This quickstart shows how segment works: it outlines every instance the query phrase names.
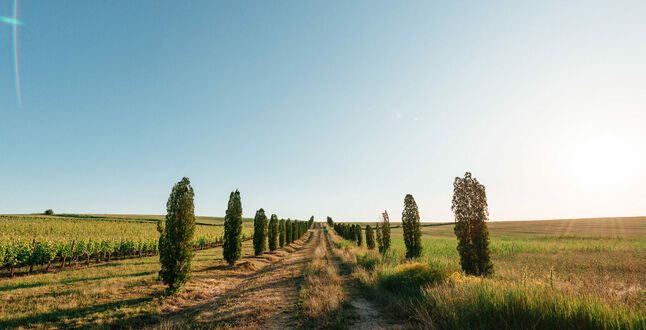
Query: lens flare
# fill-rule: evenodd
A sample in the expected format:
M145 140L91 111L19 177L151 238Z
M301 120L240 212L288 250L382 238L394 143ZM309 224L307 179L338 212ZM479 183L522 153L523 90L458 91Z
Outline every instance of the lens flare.
M20 106L22 103L21 93L20 78L19 70L18 51L17 28L19 24L13 24L13 47L14 67L16 87L16 91L18 103ZM18 0L14 0L13 5L13 22L19 22L17 18L18 12Z

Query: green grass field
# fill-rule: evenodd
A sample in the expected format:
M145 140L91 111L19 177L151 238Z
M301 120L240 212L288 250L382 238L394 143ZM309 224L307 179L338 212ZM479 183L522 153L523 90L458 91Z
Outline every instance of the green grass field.
M458 328L489 327L506 323L511 328L526 327L540 320L539 328L641 328L646 322L646 217L534 221L488 222L495 275L485 279L466 276L461 272L452 223L427 223L422 225L423 255L417 261L441 271L444 284L429 287L418 296L414 305L409 305L405 312L412 318L424 324L433 323L440 328ZM393 298L380 290L379 279L397 273L396 266L404 261L405 246L403 241L401 224L392 223L392 252L384 265L375 271L363 270L355 274L360 283L385 303ZM364 261L364 252L357 250L355 258L360 265ZM404 301L411 301L407 295Z

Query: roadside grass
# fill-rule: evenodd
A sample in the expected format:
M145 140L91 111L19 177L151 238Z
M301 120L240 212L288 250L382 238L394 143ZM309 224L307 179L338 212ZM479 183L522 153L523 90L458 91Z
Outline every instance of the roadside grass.
M301 309L301 313L302 325L307 328L328 328L341 329L347 327L347 313L349 301L348 300L348 295L342 284L342 280L338 272L339 271L328 253L324 242L325 238L319 237L319 244L314 252L313 258L306 268L303 283L301 287L299 304ZM317 235L323 235L323 231L319 230Z
M428 234L429 227L423 229L424 255L415 262L430 266L427 284L409 286L401 264L417 267L406 263L401 228L393 228L393 249L383 257L378 265L363 266L366 253L372 253L332 234L333 244L346 263L351 265L352 275L366 294L404 319L415 322L419 327L464 329L483 328L533 328L646 329L646 276L642 276L646 265L645 238L631 235L620 236L621 230L602 235L594 228L605 228L608 224L596 224L592 221L585 222L587 235L573 235L572 220L564 223L551 222L545 223L560 230L550 236L537 224L523 232L513 223L513 229L507 230L499 224L496 231L505 232L507 236L496 236L493 230L491 235L493 258L496 274L488 279L463 275L460 269L455 239L452 232L453 226L439 225L430 227L434 234ZM624 228L634 225L636 220L629 218L630 225L614 222L611 227ZM566 234L559 234L563 228L569 228Z

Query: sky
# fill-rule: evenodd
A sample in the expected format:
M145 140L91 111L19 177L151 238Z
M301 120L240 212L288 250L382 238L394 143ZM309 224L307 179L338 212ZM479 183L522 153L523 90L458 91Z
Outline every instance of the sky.
M394 221L400 220L405 194L414 195L423 221L452 221L451 204L453 179L469 171L486 187L491 220L507 220L646 215L646 2L642 1L225 1L85 1L20 1L18 41L21 105L16 94L11 25L0 22L0 213L30 213L52 208L56 212L142 214L163 214L172 185L187 175L195 190L195 209L197 215L224 216L230 191L241 190L244 216L252 217L258 207L282 217L374 221L386 209ZM0 16L12 17L12 2L0 0Z

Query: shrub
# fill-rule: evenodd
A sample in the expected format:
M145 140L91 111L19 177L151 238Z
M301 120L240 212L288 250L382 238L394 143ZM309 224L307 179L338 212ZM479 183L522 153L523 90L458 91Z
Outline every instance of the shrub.
M433 268L427 264L417 263L407 263L395 267L393 271L381 275L380 284L380 288L394 292L401 293L413 291L418 294L420 286L440 283L444 281L448 278L448 274L446 272Z
M489 243L489 234L486 222L488 214L488 208L485 187L472 177L471 173L467 172L463 178L456 177L454 183L454 193L451 208L455 216L455 224L454 231L458 240L458 251L460 255L460 264L465 273L473 275L489 275L493 273L493 265L491 261Z
M272 251L276 250L278 245L279 225L277 217L275 214L272 214L269 222L268 235L268 244L270 251Z
M261 207L256 213L254 220L254 231L253 240L254 254L257 256L262 255L266 249L267 245L266 243L267 239L267 218L263 209Z
M161 269L159 274L165 284L168 285L168 293L174 293L180 290L190 277L191 262L194 252L192 243L195 226L194 203L194 192L191 186L188 178L185 177L174 186L167 203L167 213L164 225L159 223L160 236L159 245ZM79 249L86 244L79 240L75 249Z
M231 192L227 210L225 216L224 226L225 231L224 236L223 253L224 259L229 263L227 264L232 265L239 259L241 255L242 237L242 210L240 194L238 190Z
M402 213L402 223L404 240L406 247L406 258L416 258L421 256L422 249L421 240L420 218L417 205L412 195L408 194L405 196L404 209Z
M377 265L381 262L380 258L370 254L366 253L357 253L356 256L356 261L359 265L367 270L374 270Z

